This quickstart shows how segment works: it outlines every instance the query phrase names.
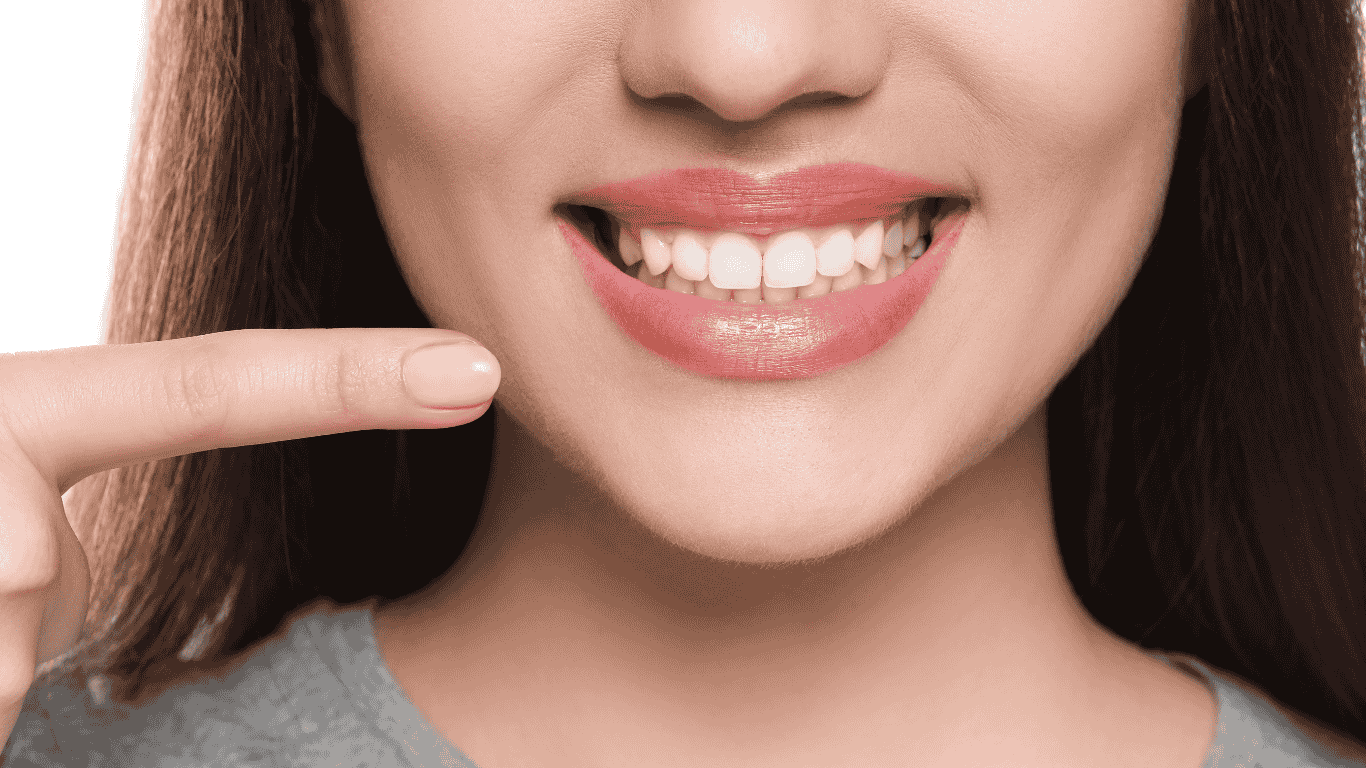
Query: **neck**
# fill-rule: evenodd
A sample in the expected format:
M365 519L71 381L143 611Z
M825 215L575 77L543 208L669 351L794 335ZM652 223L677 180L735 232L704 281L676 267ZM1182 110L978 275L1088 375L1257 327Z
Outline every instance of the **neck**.
M461 716L518 719L505 708L549 707L523 717L564 719L564 699L514 695L511 691L568 691L595 722L611 711L615 721L688 744L745 744L766 756L743 764L779 764L828 739L835 721L856 744L886 743L863 738L892 727L920 753L948 757L962 747L963 728L986 728L1000 744L1037 743L1045 721L1083 717L1077 694L1124 654L1125 645L1091 620L1069 585L1053 532L1044 416L1041 408L990 455L958 475L878 539L824 560L778 566L723 563L683 551L642 528L499 411L493 475L479 528L458 565L432 586L390 610L381 646L416 659L444 659L465 686L503 692L504 699ZM455 735L471 747L479 735ZM575 738L592 738L576 727Z

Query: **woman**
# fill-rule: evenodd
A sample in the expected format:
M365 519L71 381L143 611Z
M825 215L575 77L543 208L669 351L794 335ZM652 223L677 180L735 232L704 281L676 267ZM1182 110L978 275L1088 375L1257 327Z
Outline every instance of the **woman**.
M1332 764L1365 756L1366 476L1359 207L1353 139L1362 116L1357 14L1344 0L1064 2L471 2L343 0L312 6L204 1L158 4L109 316L108 345L3 360L1 572L8 765L287 763L301 765L1071 765Z

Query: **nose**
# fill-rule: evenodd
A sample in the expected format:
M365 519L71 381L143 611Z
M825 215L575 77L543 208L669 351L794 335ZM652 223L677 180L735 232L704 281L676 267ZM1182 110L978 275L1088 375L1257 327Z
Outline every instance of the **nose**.
M618 52L618 67L626 86L642 98L653 99L669 96L689 96L727 121L742 123L760 119L788 102L802 102L821 97L858 97L872 90L885 74L890 51L890 35L878 15L867 9L866 0L651 0L636 6L639 10L629 22Z

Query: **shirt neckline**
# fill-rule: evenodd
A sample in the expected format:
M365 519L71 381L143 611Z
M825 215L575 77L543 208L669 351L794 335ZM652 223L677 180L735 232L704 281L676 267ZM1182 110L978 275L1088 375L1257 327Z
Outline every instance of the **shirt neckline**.
M1335 759L1264 699L1241 690L1190 654L1146 651L1167 666L1192 674L1212 692L1216 705L1215 734L1201 768L1217 768L1224 765L1256 765L1272 759L1268 765L1290 759L1290 764L1305 765L1304 758L1317 757L1323 765L1341 765L1341 758ZM477 764L437 732L397 683L379 651L375 633L373 609L379 599L374 597L365 600L355 613L362 642L361 657L342 667L347 674L342 680L375 716L378 728L402 746L405 756L415 768L441 766L445 768L480 768ZM373 670L373 680L365 671ZM1363 763L1346 763L1359 767Z

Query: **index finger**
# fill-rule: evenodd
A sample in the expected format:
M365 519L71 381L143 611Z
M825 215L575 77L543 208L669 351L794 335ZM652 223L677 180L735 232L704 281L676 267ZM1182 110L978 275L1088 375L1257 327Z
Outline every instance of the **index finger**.
M110 468L206 450L368 429L438 428L459 425L479 417L486 410L502 376L496 357L464 334L444 329L248 329L173 340L121 345L101 345L0 356L0 439L10 439L61 493L83 477Z

